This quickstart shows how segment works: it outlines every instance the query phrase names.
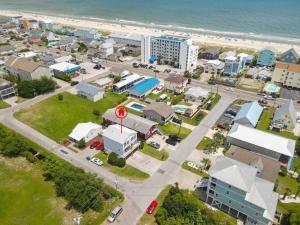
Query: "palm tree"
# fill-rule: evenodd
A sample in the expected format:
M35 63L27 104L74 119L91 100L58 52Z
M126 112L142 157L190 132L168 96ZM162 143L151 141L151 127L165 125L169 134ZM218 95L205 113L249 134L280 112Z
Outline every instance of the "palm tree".
M296 191L294 199L295 198L296 199L300 192L300 185L297 186L297 191Z
M290 194L291 192L290 188L285 188L285 192L283 196L282 200L285 200L286 196Z
M204 168L207 169L208 165L212 164L211 163L210 159L206 158L203 158L201 162L204 164Z

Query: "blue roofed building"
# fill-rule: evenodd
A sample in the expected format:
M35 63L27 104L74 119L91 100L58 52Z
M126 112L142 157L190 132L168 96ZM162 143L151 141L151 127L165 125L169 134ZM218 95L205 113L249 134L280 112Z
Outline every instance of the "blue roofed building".
M53 75L53 76L58 77L66 75L68 75L72 77L79 75L79 71L81 67L78 65L66 62L62 62L50 66L50 69Z
M283 62L296 64L299 60L300 56L297 53L294 48L292 48L286 51L287 52L282 53L280 60L281 61Z
M103 88L100 88L93 85L81 82L76 87L77 95L84 98L92 101L95 102L103 98L104 92L105 92Z
M260 104L256 101L248 103L246 103L242 106L240 110L234 119L234 123L236 123L244 125L250 127L256 127L258 121L263 111L263 107L259 105Z
M149 94L159 85L160 81L156 78L150 77L152 78L147 78L140 82L135 85L129 89L128 93L133 96L136 97L141 98L146 96Z
M276 53L274 48L265 48L260 51L259 54L257 61L257 65L269 67L272 67L274 65L276 58Z

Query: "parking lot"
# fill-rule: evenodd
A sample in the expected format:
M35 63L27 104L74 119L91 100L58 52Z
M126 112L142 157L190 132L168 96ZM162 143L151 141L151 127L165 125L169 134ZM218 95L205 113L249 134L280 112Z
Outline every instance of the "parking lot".
M80 75L72 79L75 81L79 81L79 82L83 80L84 79L88 79L97 76L102 75L109 71L110 69L111 68L107 67L104 69L102 69L98 70L93 68L96 64L89 62L84 63L80 64L81 68L85 69L86 70L86 74L81 73Z
M281 97L287 99L300 100L300 91L298 90L288 90L287 88L283 88L282 91Z
M228 113L229 111L233 111L237 113L238 113L239 109L240 111L240 106L238 105L233 104L229 106L224 112L221 117L217 120L216 125L218 127L224 129L226 126L231 125L233 120L235 116L234 113Z

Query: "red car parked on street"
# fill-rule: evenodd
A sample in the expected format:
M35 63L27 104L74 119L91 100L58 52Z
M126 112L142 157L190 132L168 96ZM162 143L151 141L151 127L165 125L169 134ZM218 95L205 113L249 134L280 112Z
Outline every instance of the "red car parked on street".
M149 206L148 207L146 211L147 214L152 214L155 209L156 208L158 204L156 200L153 200Z

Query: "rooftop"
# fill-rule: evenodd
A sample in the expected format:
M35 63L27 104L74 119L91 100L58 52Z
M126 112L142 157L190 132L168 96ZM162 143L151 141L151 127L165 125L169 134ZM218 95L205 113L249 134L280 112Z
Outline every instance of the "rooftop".
M76 90L82 92L86 93L92 96L94 96L98 94L100 92L104 92L104 89L102 88L97 87L93 85L81 82L76 86Z
M6 62L5 61L5 66L14 68L15 69L24 70L22 71L30 72L30 73L34 71L39 67L41 66L41 62L34 62L22 57L21 58L13 56L10 56Z
M66 62L60 62L62 63L58 63L50 66L51 69L56 70L63 72L65 72L76 69L80 69L80 66L78 65Z
M198 97L202 97L204 98L208 97L209 93L209 91L200 87L192 87L184 94L186 95L190 95Z
M269 133L245 126L236 123L232 127L228 134L228 137L231 137L247 143L252 144L259 147L291 157L293 157L296 142L293 140L282 137L275 135Z
M253 127L255 127L263 111L263 107L259 105L257 101L252 102L243 104L241 108L234 119L234 121L237 121L245 118L246 119L250 122Z
M160 102L156 102L152 103L146 106L143 110L144 111L145 111L149 110L154 111L158 114L166 118L170 116L172 113L173 115L173 110L171 106L167 105L166 103Z
M103 131L103 137L105 137L118 142L120 143L124 143L133 135L138 133L135 131L123 126L122 129L122 133L121 131L121 127L119 124L116 124L108 126L108 128Z
M280 69L287 70L291 72L293 72L300 73L300 64L293 64L287 63L277 62L276 65L275 69L278 69L276 68Z
M77 124L75 128L74 128L69 136L71 138L75 140L79 141L87 136L90 131L94 129L101 129L103 128L99 125L91 122L86 122L88 123L81 123Z
M181 84L187 81L187 78L180 75L171 75L163 80L165 80L165 81L178 84Z
M292 100L290 99L288 102L282 105L278 108L274 114L273 120L276 121L278 119L282 119L283 115L284 117L287 112L289 114L294 126L296 123L296 113L294 105Z

